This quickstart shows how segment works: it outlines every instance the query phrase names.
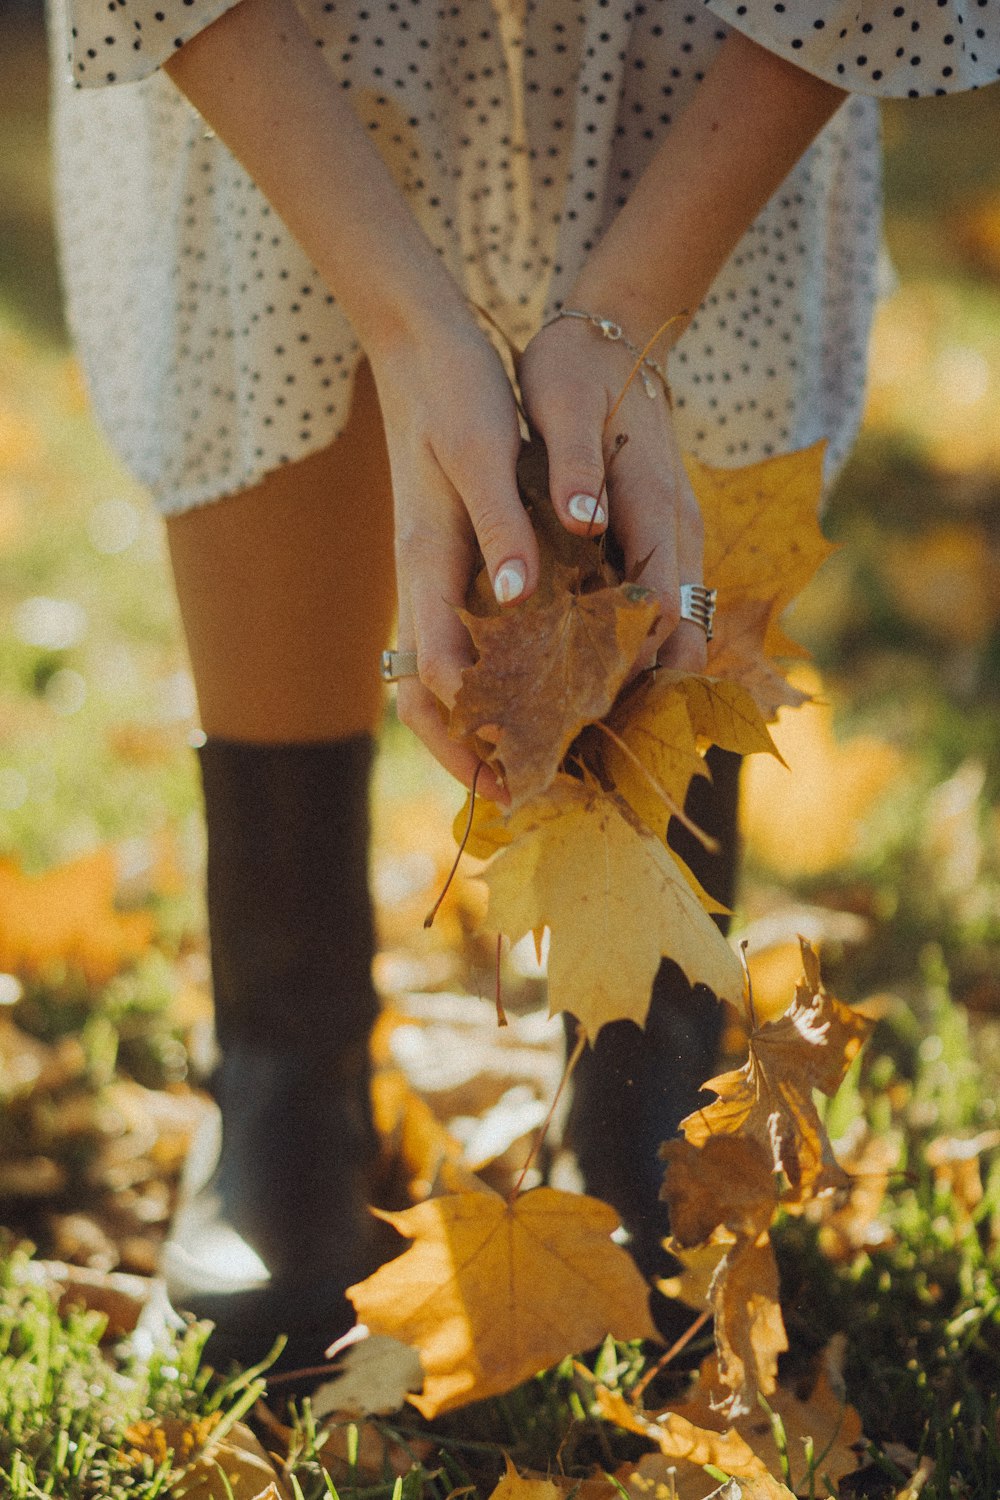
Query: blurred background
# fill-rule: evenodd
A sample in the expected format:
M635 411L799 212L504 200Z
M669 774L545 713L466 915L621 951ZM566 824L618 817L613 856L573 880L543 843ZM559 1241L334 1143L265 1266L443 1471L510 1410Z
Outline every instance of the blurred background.
M793 776L772 762L746 771L746 876L740 904L760 1010L774 1015L787 1005L798 970L798 932L820 945L829 988L877 1018L877 1035L834 1108L830 1123L875 1194L833 1228L790 1222L781 1240L787 1323L804 1348L838 1328L865 1339L865 1359L847 1357L853 1399L876 1430L891 1398L909 1442L932 1412L958 1410L969 1392L1000 1384L1000 1117L1000 87L951 99L886 104L887 236L898 284L877 317L865 431L827 511L826 532L842 545L796 607L791 631L810 647L815 665L800 669L818 702L782 718L776 734ZM100 1269L151 1270L198 1099L188 1088L204 1061L209 1012L198 880L202 853L191 742L195 710L156 517L95 432L62 321L49 198L44 37L38 0L0 0L0 1084L0 1223L30 1236L42 1252ZM482 901L475 884L458 882L432 935L419 922L452 857L451 818L461 798L391 724L381 768L375 877L384 938L378 978L387 993L455 995L491 995L491 955L473 933ZM481 1054L468 1043L469 1066L436 1114L467 1120L509 1098L496 1154L519 1148L549 1074L522 1059L484 1092ZM538 973L517 960L509 973L513 1008L538 995ZM423 1091L445 1088L431 1067Z

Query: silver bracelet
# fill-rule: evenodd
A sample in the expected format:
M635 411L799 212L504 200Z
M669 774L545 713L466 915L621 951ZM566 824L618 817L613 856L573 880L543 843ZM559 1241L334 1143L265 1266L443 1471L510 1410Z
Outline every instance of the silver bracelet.
M620 325L609 319L600 317L583 310L573 309L562 309L549 318L542 326L547 327L561 319L570 318L586 321L602 333L605 338L620 343L637 361L641 359L639 373L647 396L654 400L658 391L649 372L656 376L666 395L668 406L673 407L672 394L665 368L650 357L644 355L625 335Z

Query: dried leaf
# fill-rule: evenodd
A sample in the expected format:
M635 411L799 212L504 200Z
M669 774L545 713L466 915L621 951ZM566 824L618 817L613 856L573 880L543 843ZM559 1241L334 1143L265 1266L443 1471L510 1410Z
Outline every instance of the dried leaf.
M210 1433L203 1435L201 1430L204 1425L185 1422L178 1418L165 1417L158 1423L139 1423L125 1436L136 1454L151 1453L155 1460L168 1448L174 1449L175 1463L185 1465L179 1476L171 1482L170 1494L178 1500L273 1500L289 1500L288 1492L258 1439L244 1423L236 1422L221 1440L213 1441Z
M768 656L766 642L771 633L776 607L776 600L750 598L734 602L717 615L714 637L709 646L708 667L713 676L737 682L742 685L765 717L773 718L778 708L784 706L797 706L807 701L807 695L792 685Z
M425 1377L424 1394L409 1398L426 1417L507 1390L574 1351L593 1346L610 1333L621 1340L655 1336L647 1304L648 1288L627 1253L609 1238L619 1221L614 1210L594 1199L540 1187L509 1202L494 1193L475 1193L435 1199L383 1217L414 1244L402 1255L347 1291L361 1320L374 1332L389 1334L419 1350Z
M312 1411L319 1420L333 1413L345 1416L389 1415L401 1407L409 1393L420 1389L424 1379L419 1357L414 1349L394 1338L384 1335L369 1334L351 1345L342 1356L336 1377L320 1385L311 1396Z
M676 686L685 698L692 728L698 740L744 756L762 752L772 755L780 762L782 758L758 706L749 691L738 682L694 674L676 674Z
M708 1478L704 1469L681 1461L673 1460L661 1453L645 1454L629 1472L622 1475L622 1482L631 1500L794 1500L792 1493L778 1479L767 1473L728 1480L721 1485Z
M114 851L104 848L37 876L27 875L12 860L0 860L0 970L40 978L56 966L64 965L78 970L91 985L104 984L148 947L153 935L153 919L148 912L122 913L115 908L117 875Z
M778 1273L767 1231L777 1205L776 1183L769 1155L755 1139L722 1135L709 1138L700 1150L686 1140L667 1142L660 1151L668 1164L662 1196L669 1202L672 1233L683 1246L694 1246L729 1238L732 1242L717 1267L708 1290L708 1301L713 1309L720 1378L731 1393L724 1407L730 1417L756 1408L758 1390L769 1395L776 1386L778 1357L788 1346L779 1303Z
M812 1493L821 1498L831 1492L822 1478L825 1474L836 1487L844 1476L858 1468L864 1454L865 1443L860 1416L835 1391L827 1370L822 1368L806 1400L780 1384L768 1399L768 1404L781 1420L785 1432L792 1479L797 1491L806 1492L809 1484L803 1439L810 1436L814 1442L815 1464ZM779 1472L781 1460L768 1414L758 1407L733 1422L736 1430L772 1472ZM714 1403L719 1379L715 1357L710 1357L702 1364L698 1381L687 1400L676 1410L694 1424L716 1422Z
M821 986L816 955L807 943L801 943L805 973L792 1006L780 1020L766 1023L751 1034L748 1063L741 1069L710 1080L704 1087L716 1091L718 1098L680 1122L687 1141L701 1147L714 1135L729 1134L757 1140L768 1154L774 1171L782 1173L787 1183L786 1202L801 1203L827 1189L846 1185L846 1177L836 1161L812 1096L814 1088L832 1097L872 1026L870 1022L826 993Z
M653 594L631 583L582 593L575 590L578 574L560 564L554 564L551 589L541 589L518 609L487 617L460 612L480 656L476 664L466 670L450 719L450 733L457 738L477 737L496 749L490 761L500 769L515 808L549 787L570 744L584 726L608 713L659 613Z
M823 537L817 521L822 493L824 442L807 448L734 469L713 468L688 455L684 460L705 520L705 579L719 591L719 614L727 614L732 606L750 600L769 602L777 618L835 548ZM765 641L768 654L798 654L800 648L783 636L778 626L772 626Z
M635 687L609 717L609 725L631 753L622 750L613 740L596 730L591 743L615 789L647 827L663 839L673 810L683 808L692 776L709 774L699 753L686 698L667 674L656 672ZM664 800L663 791L672 802L673 808Z
M522 1477L512 1463L508 1455L504 1455L506 1470L490 1495L489 1500L560 1500L561 1490L551 1479L538 1477Z
M527 831L498 855L484 875L490 891L489 923L514 938L548 924L552 935L549 957L549 1012L571 1011L591 1038L608 1021L627 1017L642 1025L648 1012L652 982L664 953L678 963L692 982L706 983L718 996L737 1000L742 992L742 977L736 957L702 907L675 858L620 799L567 778L560 778L550 792L520 811Z
M699 1467L709 1464L741 1479L769 1478L766 1466L734 1428L721 1433L712 1426L703 1427L669 1409L648 1414L629 1405L620 1393L597 1386L594 1395L600 1415L607 1421L647 1438L670 1460ZM782 1495L788 1493L779 1487L773 1494Z

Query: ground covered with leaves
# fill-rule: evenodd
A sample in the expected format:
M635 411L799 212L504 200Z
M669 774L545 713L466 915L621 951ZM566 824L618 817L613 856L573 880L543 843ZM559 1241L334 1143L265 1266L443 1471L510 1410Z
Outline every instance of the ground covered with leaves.
M812 695L770 727L780 756L753 754L744 773L746 869L737 926L749 945L754 1014L734 1001L725 1040L732 1070L709 1109L737 1129L691 1131L671 1151L678 1272L666 1289L692 1307L683 1348L651 1343L628 1287L604 1220L577 1199L579 1249L595 1331L583 1334L571 1311L554 1344L487 1347L496 1304L466 1307L435 1386L421 1383L410 1352L373 1338L344 1353L345 1381L289 1415L278 1383L251 1374L222 1385L200 1364L201 1333L173 1326L151 1279L189 1140L209 1107L198 1086L210 1062L210 1015L199 886L202 849L190 754L193 705L155 521L95 436L53 309L31 29L12 73L2 169L18 255L0 267L0 716L0 1221L8 1232L0 1282L0 1475L11 1496L369 1496L438 1500L467 1490L511 1500L803 1495L993 1497L1000 1491L1000 761L996 733L1000 682L1000 187L986 178L998 111L971 99L887 114L894 195L890 231L904 281L880 315L866 437L835 494L824 529L842 545L796 604L791 627L818 663L793 669L790 697ZM380 767L374 875L382 940L376 975L387 1005L375 1042L375 1108L384 1145L379 1198L425 1257L458 1231L439 1206L474 1199L471 1228L505 1216L536 1271L539 1243L568 1258L532 1219L572 1182L555 1125L523 1174L562 1073L562 1026L544 1016L545 978L530 934L504 961L505 1028L497 1029L495 954L482 882L459 876L428 933L421 926L453 859L457 796L391 725ZM676 686L686 738L638 774L663 704L613 707L621 683L556 732L556 761L539 768L528 745L517 816L548 830L554 794L564 830L583 826L600 791L600 838L624 839L606 799L627 802L628 849L686 786L707 712L695 686ZM445 1323L446 1288L426 1329L407 1329L399 1285L369 1287L366 1320L426 1349ZM832 1078L773 1069L787 1042L842 1027ZM518 932L541 925L514 843L491 893ZM470 686L463 729L517 762L507 731ZM733 1299L758 1311L741 1338L714 1341L705 1296L713 1298L717 1336ZM749 1409L718 1412L719 1390L747 1390L733 1358L757 1363ZM646 628L627 581L611 630ZM948 130L984 145L958 180ZM729 673L744 690L761 689L761 653ZM593 1287L621 1291L627 1306L593 1306ZM573 777L552 794L552 774L571 752ZM580 729L606 717L599 756ZM479 1359L474 1404L456 1387ZM486 1290L503 1281L508 1263L474 1278ZM716 1170L715 1215L697 1194ZM479 820L477 855L490 853L489 819ZM588 584L573 610L602 608ZM769 610L752 639L774 644ZM564 974L556 938L548 978Z

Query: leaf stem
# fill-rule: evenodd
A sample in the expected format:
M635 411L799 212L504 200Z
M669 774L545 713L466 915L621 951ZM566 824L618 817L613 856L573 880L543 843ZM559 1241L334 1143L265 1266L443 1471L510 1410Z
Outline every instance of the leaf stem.
M593 725L605 733L636 768L670 812L692 836L696 838L709 853L718 853L719 846L718 841L698 827L684 810L653 775L627 743L603 721L597 720Z
M560 1081L547 1114L538 1131L530 1152L518 1178L510 1198L511 1204L519 1196L524 1180L539 1151L565 1087L587 1043L587 1034L580 1028L576 1043L566 1064Z
M630 1404L634 1406L650 1383L670 1362L678 1356L712 1316L712 1308L706 1307L675 1342L643 1376L630 1393L629 1398Z
M498 1027L505 1027L509 1024L502 1002L501 979L501 962L503 934L498 931L496 944L495 967L495 1001Z
M470 799L467 823L452 866L445 881L444 885L433 906L424 919L423 924L424 929L430 928L453 880L472 830L475 807L477 783L485 762L481 760L477 764L470 791Z

